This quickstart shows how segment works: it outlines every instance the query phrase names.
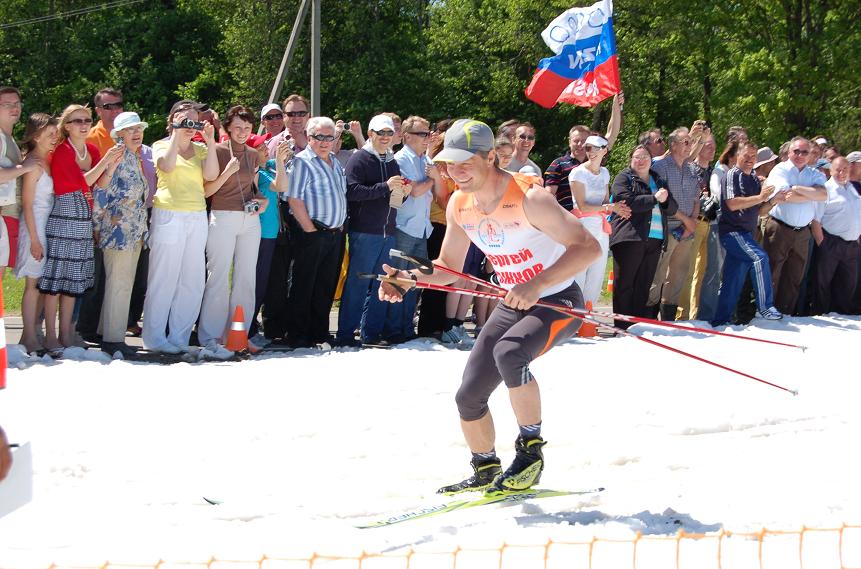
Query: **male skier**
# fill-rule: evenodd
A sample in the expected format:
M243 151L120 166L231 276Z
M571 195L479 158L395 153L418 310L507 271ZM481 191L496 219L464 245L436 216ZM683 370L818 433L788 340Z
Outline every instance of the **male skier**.
M472 454L473 476L438 491L447 494L483 490L489 493L527 489L538 482L544 466L542 449L540 391L528 365L536 358L577 331L581 321L547 307L535 306L539 299L564 306L583 308L583 296L573 277L600 256L600 246L576 218L562 208L551 193L533 183L534 178L501 170L496 164L493 133L485 123L466 119L456 121L445 134L444 148L433 161L447 163L447 175L459 185L447 206L447 230L437 264L461 271L471 241L484 252L494 265L499 282L508 292L484 326L471 351L456 398L464 436ZM495 449L495 427L487 404L491 394L503 380L508 388L511 402L520 429L514 462L503 473ZM426 276L417 271L402 271L384 265L387 276L436 284L452 284L457 277L438 271ZM381 300L399 301L402 295L391 283L383 282L379 293Z

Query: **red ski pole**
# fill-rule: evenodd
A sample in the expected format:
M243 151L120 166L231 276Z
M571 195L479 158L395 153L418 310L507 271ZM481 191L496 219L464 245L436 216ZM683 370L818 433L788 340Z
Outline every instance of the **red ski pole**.
M610 328L622 334L695 360L784 391L793 395L797 395L797 391L776 384L690 353L644 337L633 334L626 330L602 323L583 311L569 308L565 306L548 303L540 303L540 305L592 323ZM430 283L414 281L410 279L401 279L384 275L367 274L362 276L373 278L389 283L403 291L410 287L433 290L477 297L497 299L502 300L507 294L500 292L487 292Z
M644 323L679 330L751 341L798 349L805 351L806 346L747 336L705 328L646 318L613 313L589 311L581 309L571 309L584 315L600 317L634 323ZM503 287L481 279L472 275L466 274L422 258L406 255L399 251L393 249L389 252L391 256L407 260L419 266L419 270L425 274L431 274L434 270L438 270L484 287L499 291L506 291ZM539 301L539 305L546 305L543 301ZM601 323L602 326L613 327L606 324Z

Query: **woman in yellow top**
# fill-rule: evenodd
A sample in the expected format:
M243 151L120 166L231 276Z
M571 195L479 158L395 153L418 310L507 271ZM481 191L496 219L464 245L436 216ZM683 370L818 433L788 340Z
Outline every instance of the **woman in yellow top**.
M205 249L208 232L203 183L216 179L220 173L215 148L214 127L207 121L199 122L198 103L183 99L172 106L168 119L168 137L153 144L153 155L158 179L149 236L150 258L142 337L144 345L149 350L173 354L187 350L191 331L200 311L205 279ZM205 145L191 141L197 132L202 132Z

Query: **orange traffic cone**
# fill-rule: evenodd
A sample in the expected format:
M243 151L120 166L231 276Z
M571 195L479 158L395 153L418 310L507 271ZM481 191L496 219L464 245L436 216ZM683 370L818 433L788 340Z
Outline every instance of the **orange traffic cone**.
M235 310L230 329L227 335L227 340L225 344L225 348L234 352L240 352L248 349L248 340L247 333L244 322L244 312L241 305L237 305Z
M597 336L597 325L590 322L584 320L581 325L578 331L578 337L590 338ZM586 301L586 310L591 312L593 306L591 301Z
M608 275L607 288L607 292L608 294L612 294L614 290L614 271L610 270Z

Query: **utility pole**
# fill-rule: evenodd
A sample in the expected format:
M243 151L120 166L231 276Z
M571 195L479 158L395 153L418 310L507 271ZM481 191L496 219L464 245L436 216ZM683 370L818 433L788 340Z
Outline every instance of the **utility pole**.
M320 94L320 68L321 18L321 0L312 0L313 3L311 33L311 116L319 116L321 107Z

